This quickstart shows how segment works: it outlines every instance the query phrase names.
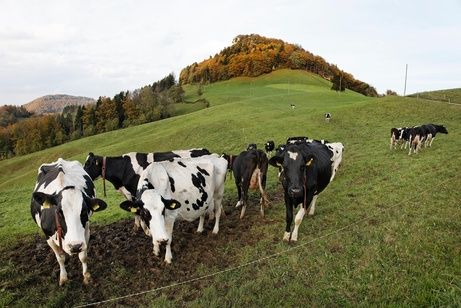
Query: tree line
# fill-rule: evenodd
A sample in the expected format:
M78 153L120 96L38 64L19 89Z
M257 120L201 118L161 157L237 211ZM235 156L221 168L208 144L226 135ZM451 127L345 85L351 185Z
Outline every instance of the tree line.
M174 103L183 101L184 92L172 73L164 78L154 83L132 91L123 91L117 94L113 98L101 96L96 103L83 106L67 106L61 113L48 115L36 116L28 112L24 107L8 106L2 106L0 120L0 157L5 158L30 153L84 137L167 118L174 114Z
M350 74L339 69L336 65L328 63L321 57L304 50L300 45L290 44L278 39L267 38L256 34L250 35L239 35L233 40L232 45L224 49L218 54L200 63L194 63L188 66L181 71L179 79L181 84L198 83L210 83L218 81L227 80L236 77L243 76L254 77L265 74L277 69L285 68L306 70L317 74L326 79L333 82L341 80L341 86L338 82L333 88L339 91L346 88L368 96L377 96L378 94L375 88L366 83L356 79Z

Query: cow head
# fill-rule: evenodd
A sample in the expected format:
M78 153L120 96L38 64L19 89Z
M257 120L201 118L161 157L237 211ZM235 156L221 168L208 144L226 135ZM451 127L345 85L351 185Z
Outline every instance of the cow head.
M34 202L40 205L40 225L46 236L49 237L53 236L58 229L59 224L62 229L62 248L66 253L71 254L78 253L87 249L89 237L89 228L88 224L89 218L93 212L104 210L108 206L105 202L99 199L87 197L84 193L73 186L67 186L59 192L55 194L48 194L41 192L34 192L32 197Z
M247 148L246 150L248 151L253 150L257 150L257 145L253 143L252 144L248 144Z
M448 132L446 128L442 125L438 126L436 126L436 127L438 131L438 132L446 134L448 134Z
M84 169L90 176L92 180L94 180L100 176L102 175L102 173L103 157L95 155L91 152L90 152L87 157L84 165Z
M265 147L266 152L270 152L274 150L275 145L274 141L270 140L266 142Z
M153 189L147 189L138 193L138 199L134 201L128 200L121 203L120 207L125 210L140 216L141 220L141 226L146 234L151 235L154 243L159 243L166 242L169 238L165 225L165 209L170 210L178 210L182 205L177 201L173 199L165 199Z
M288 144L282 151L278 151L274 157L269 160L269 164L280 169L283 174L282 183L286 191L291 197L296 198L302 197L304 193L304 189L306 170L312 166L314 160L313 156L308 155L304 152L302 150L301 146Z

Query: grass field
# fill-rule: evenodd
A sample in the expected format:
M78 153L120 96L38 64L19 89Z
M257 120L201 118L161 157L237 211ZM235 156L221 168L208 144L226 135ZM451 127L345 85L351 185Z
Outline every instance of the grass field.
M417 93L408 96L418 98L424 99L440 101L453 103L456 104L461 104L461 88L457 88L459 89L451 89L434 91Z
M86 138L43 151L0 162L0 249L2 253L17 246L20 241L33 241L40 232L29 214L29 204L38 166L61 157L82 162L90 151L100 155L118 155L132 151L148 152L197 147L205 147L217 153L238 153L250 142L262 147L266 140L273 139L278 145L289 136L306 135L313 138L344 142L345 148L342 165L335 179L319 197L315 216L305 218L300 228L298 243L286 244L282 239L285 223L285 213L281 188L276 179L276 172L271 168L268 177L268 190L272 205L264 219L247 219L253 224L245 235L251 239L229 241L228 245L202 247L209 252L226 257L222 264L205 267L199 263L181 281L236 267L218 275L194 282L109 303L109 305L196 306L368 306L372 305L425 306L461 306L461 154L461 106L405 97L370 98L348 91L339 94L330 90L329 82L306 72L282 70L256 78L240 78L205 86L203 96L211 103L211 107L161 121ZM111 273L112 285L99 282L98 287L104 287L99 298L87 298L78 278L66 287L58 288L56 279L48 278L48 285L36 286L37 277L2 256L0 268L0 305L62 305L69 306L103 300L151 289L122 288L131 278L129 269L119 268ZM450 134L438 136L431 147L409 157L404 150L389 151L390 127L418 125L425 123L445 124ZM108 209L92 216L92 226L108 225L130 216L117 206L124 199L108 185ZM225 200L228 207L237 201L233 180L227 179ZM186 86L187 101L195 101L198 97L194 86ZM322 117L325 112L332 112L332 122L326 123ZM100 180L95 183L101 198L102 185ZM175 272L174 264L164 271ZM272 257L240 267L267 256Z

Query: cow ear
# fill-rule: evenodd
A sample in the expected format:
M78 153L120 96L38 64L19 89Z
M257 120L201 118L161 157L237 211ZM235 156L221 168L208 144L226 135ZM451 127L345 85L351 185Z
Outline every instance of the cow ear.
M269 164L274 167L280 167L282 166L282 162L283 162L282 158L278 156L274 156L269 159Z
M163 203L165 204L165 208L171 210L175 210L180 208L181 207L181 203L179 201L172 199L164 199L162 198Z
M95 198L91 198L93 199L90 199L90 205L92 209L92 211L97 212L97 211L101 211L107 208L107 205L103 200Z
M55 199L54 196L55 195L50 195L40 192L34 192L33 195L33 199L44 208L49 208L52 206L57 204Z
M143 204L141 201L137 201L127 200L120 204L120 207L126 211L128 211L134 213L138 213Z

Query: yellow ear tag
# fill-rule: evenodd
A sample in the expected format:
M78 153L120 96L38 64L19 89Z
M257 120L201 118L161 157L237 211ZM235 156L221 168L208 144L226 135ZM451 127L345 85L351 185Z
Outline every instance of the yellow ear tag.
M97 204L96 203L93 207L93 209L95 212L98 208L99 209L100 206Z
M306 166L310 166L312 164L313 158L311 158L306 164Z
M173 202L170 206L173 210L176 206L176 203Z
M137 208L132 207L131 209L130 207L130 211L133 213L136 213L137 212Z
M44 209L48 209L52 206L51 205L49 201L45 201L42 206Z

